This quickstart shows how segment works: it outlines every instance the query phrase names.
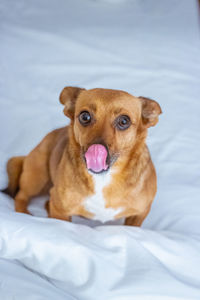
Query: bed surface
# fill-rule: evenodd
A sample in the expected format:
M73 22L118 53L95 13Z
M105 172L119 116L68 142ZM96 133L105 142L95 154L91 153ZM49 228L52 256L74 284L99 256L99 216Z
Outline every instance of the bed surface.
M150 213L141 228L134 228L111 224L100 226L96 223L82 224L82 220L76 219L71 223L46 218L46 213L43 207L46 198L38 198L31 202L30 209L34 216L15 213L12 199L0 192L0 300L46 299L50 300L73 299L83 300L184 299L200 299L200 133L199 128L200 96L200 38L197 1L177 0L160 1L156 0L109 0L27 1L2 0L0 6L0 188L7 187L6 162L11 156L28 154L31 149L51 130L65 125L69 122L62 112L63 108L58 101L59 94L64 86L70 85L88 88L100 87L125 90L137 96L145 96L157 100L161 105L163 113L157 126L150 129L147 142L157 171L158 181L158 192Z

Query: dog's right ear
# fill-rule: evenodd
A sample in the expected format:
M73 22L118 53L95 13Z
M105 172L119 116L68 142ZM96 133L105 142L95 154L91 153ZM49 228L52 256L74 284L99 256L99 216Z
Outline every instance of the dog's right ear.
M163 112L162 111L160 105L154 100L144 97L139 97L140 101L141 99L142 107L142 122L145 127L148 128L157 124L159 115Z
M62 91L59 99L62 105L63 104L65 106L63 111L65 112L63 113L71 119L73 119L74 118L75 104L78 97L81 92L86 89L75 87L65 87Z

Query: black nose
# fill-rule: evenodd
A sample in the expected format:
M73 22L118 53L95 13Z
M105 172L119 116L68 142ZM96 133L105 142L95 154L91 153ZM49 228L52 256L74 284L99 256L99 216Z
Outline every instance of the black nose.
M107 150L108 153L109 151L108 146L106 142L101 138L96 138L93 140L92 141L89 146L95 144L100 144L104 146Z

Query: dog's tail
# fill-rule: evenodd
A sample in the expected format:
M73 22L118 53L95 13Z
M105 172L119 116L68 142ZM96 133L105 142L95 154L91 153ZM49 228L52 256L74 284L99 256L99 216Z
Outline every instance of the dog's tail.
M7 166L8 180L8 187L1 192L3 192L11 196L11 197L15 197L16 193L18 192L19 186L19 182L23 167L23 163L25 158L25 156L19 156L15 157L12 157L12 158L8 160Z

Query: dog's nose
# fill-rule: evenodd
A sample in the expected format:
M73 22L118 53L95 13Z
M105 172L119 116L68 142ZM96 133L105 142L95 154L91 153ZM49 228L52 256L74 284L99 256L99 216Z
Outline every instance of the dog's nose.
M102 137L98 137L94 139L91 144L100 144L106 147L107 149L107 145L105 141Z

